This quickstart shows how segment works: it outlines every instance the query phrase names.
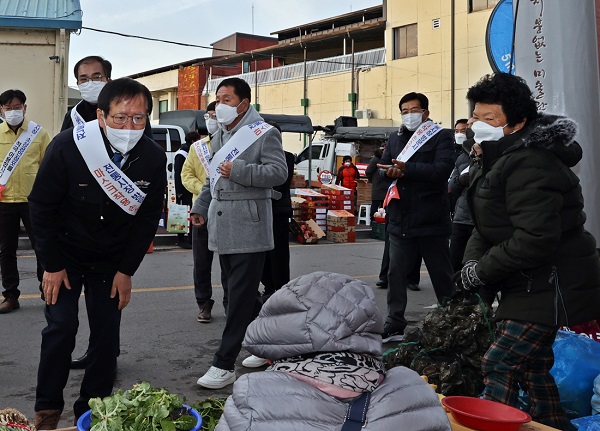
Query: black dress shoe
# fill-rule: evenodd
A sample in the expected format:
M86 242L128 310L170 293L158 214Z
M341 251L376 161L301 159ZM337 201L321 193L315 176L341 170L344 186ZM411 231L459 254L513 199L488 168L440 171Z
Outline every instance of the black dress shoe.
M85 369L87 365L88 361L88 352L86 351L81 357L73 360L71 362L70 368L73 369Z
M376 284L377 287L382 289L386 289L388 284L387 281L381 280L379 280Z
M409 290L414 291L420 291L418 284L408 284L407 287Z

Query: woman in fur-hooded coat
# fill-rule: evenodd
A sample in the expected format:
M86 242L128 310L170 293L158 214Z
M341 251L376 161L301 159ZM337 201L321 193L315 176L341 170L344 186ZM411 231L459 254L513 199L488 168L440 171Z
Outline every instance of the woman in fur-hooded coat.
M244 345L252 354L269 359L272 363L266 371L244 374L234 384L233 393L227 400L224 412L215 431L311 431L341 431L350 402L366 392L371 393L366 412L366 421L362 427L363 431L451 431L450 422L435 392L416 372L404 367L396 367L386 372L382 360L382 344L383 318L377 307L373 291L366 283L346 275L323 272L317 272L296 278L275 293L264 305L258 317L247 329Z
M501 297L496 316L498 321L496 339L482 360L485 389L484 398L516 406L520 387L529 394L533 420L560 429L570 429L570 425L562 409L556 384L550 372L554 362L552 345L559 327L586 322L600 318L600 262L594 237L584 229L583 197L579 179L571 169L582 158L582 149L574 140L577 130L577 123L564 117L539 113L531 91L523 79L513 75L499 73L485 77L468 91L467 97L474 106L472 127L475 143L471 151L475 161L470 171L471 182L468 191L468 199L476 229L468 242L464 257L465 264L461 272L462 290L473 291L484 285L493 285L501 291Z
M593 236L582 227L587 217L583 211L583 198L579 178L570 170L582 157L581 147L574 140L577 129L576 123L564 117L542 114L531 126L521 132L506 136L498 142L482 142L483 154L481 160L472 167L468 197L476 227L467 247L464 261L477 260L477 276L486 284L499 284L502 296L496 315L498 320L510 319L523 320L550 326L575 325L600 318L600 264Z

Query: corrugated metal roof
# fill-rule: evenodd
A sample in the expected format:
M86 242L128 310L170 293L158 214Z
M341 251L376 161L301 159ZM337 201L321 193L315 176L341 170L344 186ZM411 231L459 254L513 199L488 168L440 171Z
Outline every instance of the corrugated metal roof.
M79 0L0 0L0 27L23 28L42 28L78 30L82 28L82 12Z

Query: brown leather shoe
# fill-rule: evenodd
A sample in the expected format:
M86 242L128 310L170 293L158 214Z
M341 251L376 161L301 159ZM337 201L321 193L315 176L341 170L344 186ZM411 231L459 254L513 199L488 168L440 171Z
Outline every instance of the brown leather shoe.
M1 304L0 302L0 314L4 314L9 313L15 310L20 308L20 305L17 299L10 298L6 298Z
M199 313L197 318L198 322L203 323L207 323L211 322L212 318L211 313L211 309L206 307L202 308L200 308Z
M60 419L62 411L58 410L42 410L35 413L35 426L36 430L52 430L57 429L58 423Z

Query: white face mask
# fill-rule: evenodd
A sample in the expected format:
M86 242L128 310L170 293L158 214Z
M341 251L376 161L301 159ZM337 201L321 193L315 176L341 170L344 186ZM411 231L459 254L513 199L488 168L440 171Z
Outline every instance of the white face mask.
M205 121L207 130L210 135L214 134L218 129L218 123L216 119L210 118L211 119Z
M12 126L17 126L23 122L24 120L24 110L20 109L22 110L16 110L6 111L5 114L5 119L8 124Z
M471 125L471 129L474 134L474 138L475 142L479 144L484 141L497 141L504 137L504 129L507 125L503 126L495 127L488 124L480 120L478 120Z
M144 129L137 130L135 129L120 129L112 128L105 123L105 133L112 147L124 155L133 149L144 133Z
M407 114L401 115L403 125L410 131L414 131L420 126L423 121L422 120L423 114L421 113L411 113Z
M465 141L467 139L466 134L462 133L455 133L454 138L457 145L462 145Z
M96 104L98 99L99 94L106 84L106 82L100 81L90 81L85 84L78 86L82 99L91 104Z
M219 103L215 109L215 113L217 117L217 121L221 124L225 126L229 125L237 118L238 114L237 109L241 104L242 102L236 106L230 106L223 103Z

